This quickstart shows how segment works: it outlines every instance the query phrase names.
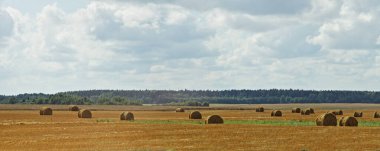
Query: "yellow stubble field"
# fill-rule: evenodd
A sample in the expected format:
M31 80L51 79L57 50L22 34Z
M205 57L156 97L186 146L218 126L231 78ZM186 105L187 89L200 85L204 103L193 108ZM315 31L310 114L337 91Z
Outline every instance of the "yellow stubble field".
M228 105L219 105L198 109L204 116L215 114L221 115L225 119L225 124L215 125L204 125L202 120L189 120L188 115L191 109L183 113L177 113L171 110L176 107L156 107L146 106L140 107L84 106L92 109L93 119L79 119L76 112L64 110L68 106L53 106L53 116L40 116L36 109L41 106L29 105L0 105L0 150L45 150L49 149L56 150L376 150L380 149L380 126L360 126L364 122L371 122L378 123L380 120L372 117L373 112L380 111L379 105L367 105L339 104L338 108L342 108L345 115L352 115L354 111L363 111L365 116L359 119L359 127L318 127L314 125L310 125L318 115L334 109L337 104L330 104L312 105L316 110L316 114L306 116L293 113L288 108L294 106L304 106L295 104L291 105L262 105L269 109L279 109L283 110L283 117L271 117L268 109L264 113L258 113L253 110L248 110L253 106L249 105L232 106ZM123 110L133 111L135 118L133 122L119 120L119 116ZM276 125L276 121L285 122L293 121L300 122L306 122L306 125ZM274 124L263 124L243 121L275 121ZM248 108L242 111L241 108ZM212 107L219 108L216 110Z

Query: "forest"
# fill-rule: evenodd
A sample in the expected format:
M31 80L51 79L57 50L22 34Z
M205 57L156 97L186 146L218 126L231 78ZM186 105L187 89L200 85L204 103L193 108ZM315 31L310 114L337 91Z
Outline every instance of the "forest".
M32 93L34 94L22 94L10 96L0 95L0 104L83 104L98 104L121 105L163 104L178 105L203 106L208 106L209 103L230 104L275 104L296 103L380 103L380 92L372 91L352 91L324 90L320 91L314 90L306 90L290 89L248 90L242 89L244 90L97 90L75 91L61 92L54 94Z

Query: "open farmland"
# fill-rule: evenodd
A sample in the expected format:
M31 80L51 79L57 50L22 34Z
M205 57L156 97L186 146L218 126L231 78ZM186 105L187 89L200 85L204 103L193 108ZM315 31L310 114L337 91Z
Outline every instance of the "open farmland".
M263 105L267 110L262 113L258 113L253 110L257 105L212 105L208 108L195 108L202 113L204 119L208 115L216 114L220 115L225 119L225 124L219 125L204 125L202 120L188 120L188 114L193 110L177 113L173 110L177 107L169 106L79 106L91 109L93 118L89 119L77 119L77 112L67 111L69 106L61 105L50 106L54 109L52 116L39 116L38 111L41 105L0 105L0 150L44 150L51 148L58 150L304 150L375 150L380 148L380 119L373 119L373 112L380 111L380 105L372 104L291 104L279 105L273 105ZM345 115L351 115L356 111L363 111L364 115L359 121L359 127L316 127L314 121L317 115L336 109L342 109ZM291 113L291 107L314 107L317 114L307 115L301 115L297 113ZM118 120L121 111L133 111L136 120L132 122ZM283 117L271 117L269 109L280 109L283 113Z

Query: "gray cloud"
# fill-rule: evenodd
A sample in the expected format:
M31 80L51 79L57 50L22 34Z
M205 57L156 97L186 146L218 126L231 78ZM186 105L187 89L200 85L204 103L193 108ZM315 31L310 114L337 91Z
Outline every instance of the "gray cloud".
M126 1L120 1L123 2L133 2L143 4L149 3L168 4L172 4L177 5L194 10L205 11L216 8L221 8L232 11L247 13L257 15L277 15L275 14L284 15L300 13L306 9L310 7L310 2L306 1L298 0L290 0L286 1L280 0L273 0L269 1L265 0L233 0L235 1L227 0L212 0L204 1L198 0L194 1L180 0L163 0L159 1L141 0L130 0Z

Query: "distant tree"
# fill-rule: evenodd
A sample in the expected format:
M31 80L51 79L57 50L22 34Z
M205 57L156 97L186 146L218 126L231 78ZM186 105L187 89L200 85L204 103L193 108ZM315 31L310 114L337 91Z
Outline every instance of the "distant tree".
M16 104L17 102L15 97L11 97L9 100L9 104Z
M32 104L106 104L129 105L140 105L144 103L149 104L153 103L160 104L191 105L189 106L205 106L205 102L210 103L244 104L285 103L380 103L380 92L370 91L342 91L326 90L322 91L290 89L288 90L281 89L257 90L222 90L218 91L214 90L180 90L176 91L170 90L94 90L80 91L64 92L53 94L52 95L39 93L29 94L22 94L14 96L8 96L0 95L0 103L6 103L13 104L17 103Z
M204 102L203 101L202 106L209 107L209 103L208 102Z

